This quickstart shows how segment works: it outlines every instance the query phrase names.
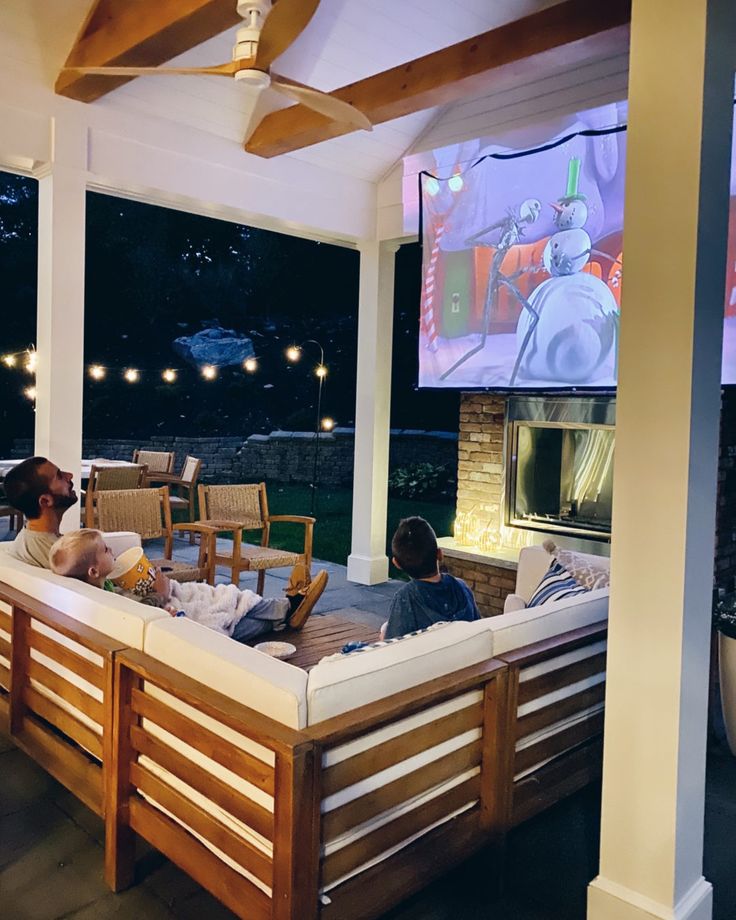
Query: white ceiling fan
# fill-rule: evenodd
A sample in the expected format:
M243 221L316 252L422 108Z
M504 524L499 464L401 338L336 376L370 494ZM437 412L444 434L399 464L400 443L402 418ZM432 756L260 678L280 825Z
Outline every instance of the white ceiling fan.
M237 0L237 11L246 24L237 30L232 62L205 67L130 67L126 66L64 67L65 72L105 76L212 75L229 77L241 82L251 91L258 94L269 87L335 121L366 130L372 130L372 124L362 112L353 106L328 94L271 72L271 65L301 34L318 8L320 0L280 0L272 4L272 0ZM248 141L260 120L254 113L247 128L244 143Z

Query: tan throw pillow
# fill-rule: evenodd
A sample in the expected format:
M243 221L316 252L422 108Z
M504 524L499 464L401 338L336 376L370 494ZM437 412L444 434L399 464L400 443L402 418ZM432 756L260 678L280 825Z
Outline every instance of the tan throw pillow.
M558 548L553 540L547 540L543 545L546 550L563 565L578 583L590 590L607 587L610 583L610 560L606 557L593 557Z

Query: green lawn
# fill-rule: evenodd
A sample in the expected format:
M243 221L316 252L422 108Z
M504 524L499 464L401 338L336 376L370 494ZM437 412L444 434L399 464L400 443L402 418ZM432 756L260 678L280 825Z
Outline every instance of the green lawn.
M338 489L323 487L319 490L314 539L314 557L345 565L350 550L352 518L352 490L344 488ZM418 514L427 519L434 528L438 536L450 535L455 512L454 503L447 499L445 503L402 499L389 497L388 512L387 547L400 518ZM273 514L310 514L310 488L302 484L268 483L269 510ZM271 534L271 545L297 552L303 544L303 527L290 524L274 524Z

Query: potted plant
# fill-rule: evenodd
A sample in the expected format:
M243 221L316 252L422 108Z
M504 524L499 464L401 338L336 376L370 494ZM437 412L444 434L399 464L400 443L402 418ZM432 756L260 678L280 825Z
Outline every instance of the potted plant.
M718 633L719 659L719 679L722 710L728 743L732 753L736 756L736 595L732 595L728 598L720 600L714 607L713 624Z

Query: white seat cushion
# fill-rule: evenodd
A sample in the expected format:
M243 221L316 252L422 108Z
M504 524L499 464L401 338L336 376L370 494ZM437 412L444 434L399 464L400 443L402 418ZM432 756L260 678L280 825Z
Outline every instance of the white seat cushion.
M493 655L497 656L530 644L554 637L568 631L606 620L608 616L609 588L604 588L586 592L575 597L554 601L535 607L484 619L480 622L491 635Z
M162 610L146 606L71 578L57 575L48 570L29 565L14 558L6 552L0 552L0 581L26 594L121 643L126 646L141 650L146 625L156 620L170 617Z
M154 658L232 699L292 728L304 728L307 723L307 675L303 670L268 656L186 618L167 617L152 623L145 633L144 651Z
M489 635L480 622L457 622L437 630L431 630L407 640L371 650L364 654L351 654L321 662L310 671L308 681L308 721L311 725L425 682L490 658L492 649Z

